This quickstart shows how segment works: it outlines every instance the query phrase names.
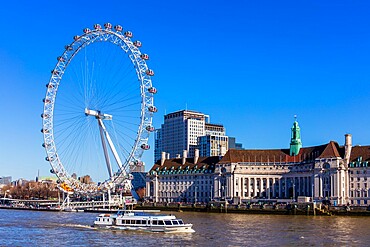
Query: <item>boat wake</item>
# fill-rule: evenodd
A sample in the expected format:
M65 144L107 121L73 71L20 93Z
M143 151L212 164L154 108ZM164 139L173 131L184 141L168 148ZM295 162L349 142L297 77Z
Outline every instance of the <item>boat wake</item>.
M90 225L74 224L62 224L63 227L74 228L90 229L96 229L96 228Z

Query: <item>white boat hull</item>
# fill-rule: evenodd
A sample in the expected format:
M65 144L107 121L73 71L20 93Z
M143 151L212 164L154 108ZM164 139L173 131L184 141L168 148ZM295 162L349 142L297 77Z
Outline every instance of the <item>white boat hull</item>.
M127 230L142 231L153 232L176 233L191 233L195 232L192 228L192 224L184 224L181 219L176 219L176 217L172 215L169 216L165 215L135 215L132 213L127 213L123 214L119 214L115 215L103 214L99 215L94 222L94 227L113 229L122 230Z

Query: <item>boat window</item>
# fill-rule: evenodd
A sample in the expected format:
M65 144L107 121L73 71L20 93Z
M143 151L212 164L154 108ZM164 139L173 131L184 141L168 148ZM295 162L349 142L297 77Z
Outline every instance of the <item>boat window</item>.
M165 221L165 225L172 225L171 221Z
M134 225L135 224L135 220L130 220L130 224Z
M141 224L141 220L136 220L136 224L139 225Z
M160 220L159 222L158 220L159 225L164 225L164 221Z
M183 219L179 219L178 221L180 225L183 225L184 224L182 220Z
M153 220L153 224L152 222L153 225L158 225L158 221L157 220Z
M176 220L174 220L172 221L173 225L178 225L180 223Z

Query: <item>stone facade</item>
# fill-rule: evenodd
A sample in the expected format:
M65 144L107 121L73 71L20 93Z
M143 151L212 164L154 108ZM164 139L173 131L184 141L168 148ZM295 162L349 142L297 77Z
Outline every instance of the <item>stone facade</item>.
M227 200L236 203L263 201L279 202L296 200L300 197L305 197L311 201L331 203L331 205L370 205L370 184L370 146L352 146L352 135L346 135L345 143L342 147L333 141L323 145L311 147L299 147L297 155L291 155L291 149L257 150L229 150L220 161L217 156L200 158L196 155L192 158L166 159L166 155L162 153L162 159L156 163L147 175L147 198L157 202L172 202L177 201L196 202L207 202L211 200Z
M186 157L171 159L166 159L166 154L162 152L162 157L152 168L147 175L146 184L146 198L151 201L156 202L189 202L193 203L198 202L208 202L213 198L214 184L214 172L216 165L219 160L219 156L211 157L199 157L199 150L195 150L195 156L192 158L186 158Z

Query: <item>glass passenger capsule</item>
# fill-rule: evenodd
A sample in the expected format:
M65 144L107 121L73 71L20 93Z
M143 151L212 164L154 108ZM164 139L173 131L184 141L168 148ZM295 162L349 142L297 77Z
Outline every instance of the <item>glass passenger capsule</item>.
M130 31L126 31L124 34L126 37L131 38L133 37L133 33Z
M141 144L141 148L144 150L149 150L150 148L150 146L149 145L144 143L145 144Z
M70 45L66 45L65 48L67 51L72 51L73 49L74 48Z
M150 76L154 76L154 71L150 69L149 68L146 72L146 74Z
M122 27L123 26L117 25L114 27L117 32L121 32L123 30Z
M132 43L135 45L133 46L140 47L142 46L142 43L139 41L136 41Z
M106 29L111 29L112 28L112 24L110 23L105 23L104 26Z
M148 88L148 91L153 94L156 94L157 93L157 89L155 87L152 87Z
M141 54L140 57L144 60L149 60L149 55L147 54Z
M154 106L149 106L148 109L150 112L157 112L157 108Z
M58 61L62 62L66 61L64 60L66 59L61 56L58 56L57 59Z
M153 132L155 129L153 126L149 125L147 127L146 125L146 130L150 132Z
M41 117L47 119L45 118L49 118L49 115L44 113L43 114L42 112Z
M54 75L58 75L60 73L56 70L52 70L51 73Z
M45 99L44 97L43 102L44 103L48 103L46 104L51 103L51 100L49 99ZM47 84L47 86L48 86L48 85Z
M94 29L99 30L103 29L102 28L100 24L95 24L94 27Z

